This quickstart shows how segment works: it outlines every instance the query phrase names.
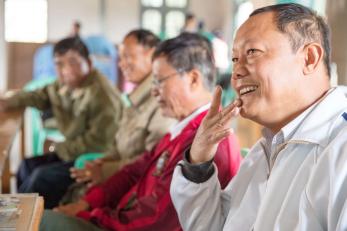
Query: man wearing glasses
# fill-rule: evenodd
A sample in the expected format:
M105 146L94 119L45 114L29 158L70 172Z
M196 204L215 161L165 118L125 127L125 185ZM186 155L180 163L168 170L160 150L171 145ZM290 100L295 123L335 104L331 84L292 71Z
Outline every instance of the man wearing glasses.
M211 92L214 88L215 72L210 43L198 34L183 34L175 38L165 41L158 46L153 56L153 75L154 79L152 92L159 103L163 116L174 118L180 121L159 142L152 151L143 153L134 163L127 165L117 173L112 176L104 183L90 189L83 199L76 203L67 205L57 211L46 211L39 230L75 230L125 230L129 231L140 230L172 231L181 229L176 212L171 201L169 190L173 171L176 165L183 157L183 152L190 147L197 130L202 120L206 116L212 97ZM222 188L235 175L241 159L236 138L233 134L229 134L219 145L214 161L219 168L219 178ZM220 94L220 87L216 93Z

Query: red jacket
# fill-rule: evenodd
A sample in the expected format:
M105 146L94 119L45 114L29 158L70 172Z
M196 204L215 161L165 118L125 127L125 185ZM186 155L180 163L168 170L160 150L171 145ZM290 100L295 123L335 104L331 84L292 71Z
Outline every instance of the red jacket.
M142 155L133 163L126 166L111 177L104 183L91 189L84 198L89 204L92 210L79 212L77 216L89 220L103 228L119 231L175 231L181 229L176 212L171 201L169 190L172 177L175 166L183 157L183 152L191 145L197 130L207 110L197 116L186 126L178 137L170 141L170 133L163 137L151 152L146 152ZM214 160L218 168L219 179L223 188L224 188L237 171L241 160L238 143L234 135L231 135L220 143Z

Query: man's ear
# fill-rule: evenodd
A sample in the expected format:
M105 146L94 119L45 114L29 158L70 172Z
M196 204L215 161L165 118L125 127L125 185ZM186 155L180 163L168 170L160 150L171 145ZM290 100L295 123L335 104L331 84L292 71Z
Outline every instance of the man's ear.
M92 58L90 55L87 60L88 66L91 71L93 64Z
M150 55L151 58L155 50L155 47L151 47L153 48L145 48L145 51L144 51L146 55Z
M155 51L155 48L153 47L151 48L145 48L144 53L146 56L146 60L148 57L148 60L151 64L152 62L152 58Z
M305 60L304 61L304 67L303 72L305 75L313 73L317 68L318 64L322 61L324 55L324 51L321 45L317 43L310 43L306 45L305 44L304 51L303 49L305 55L304 56Z
M187 80L190 82L188 82L191 89L194 89L201 86L202 84L202 76L201 72L197 69L193 68L195 69L193 69L187 73Z

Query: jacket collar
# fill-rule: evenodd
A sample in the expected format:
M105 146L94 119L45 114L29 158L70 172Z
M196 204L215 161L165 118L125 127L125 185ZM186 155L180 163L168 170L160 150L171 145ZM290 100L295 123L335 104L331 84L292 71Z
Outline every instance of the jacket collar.
M326 146L329 142L329 135L335 127L336 123L340 120L345 120L343 116L342 116L345 111L347 111L347 100L346 96L347 92L347 88L342 87L338 87L330 90L327 94L322 100L308 108L309 113L304 117L302 121L295 130L295 131L291 139L293 141L303 141L317 144L322 146Z
M131 102L132 105L136 107L137 106L141 104L144 100L148 99L151 95L151 87L152 79L153 79L151 75L148 76L148 77L139 84L129 96L129 98Z
M174 139L181 134L181 133L187 126L190 122L195 120L198 116L204 112L208 112L207 111L210 107L211 103L209 103L207 104L202 106L196 110L191 114L170 128L170 133L171 135L170 140L172 140Z

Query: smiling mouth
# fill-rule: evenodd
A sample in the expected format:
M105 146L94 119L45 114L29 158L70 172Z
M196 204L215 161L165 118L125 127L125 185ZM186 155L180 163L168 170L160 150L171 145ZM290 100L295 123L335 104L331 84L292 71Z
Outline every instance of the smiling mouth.
M239 95L242 96L255 91L258 87L259 86L244 86L246 87L242 87L239 91Z

